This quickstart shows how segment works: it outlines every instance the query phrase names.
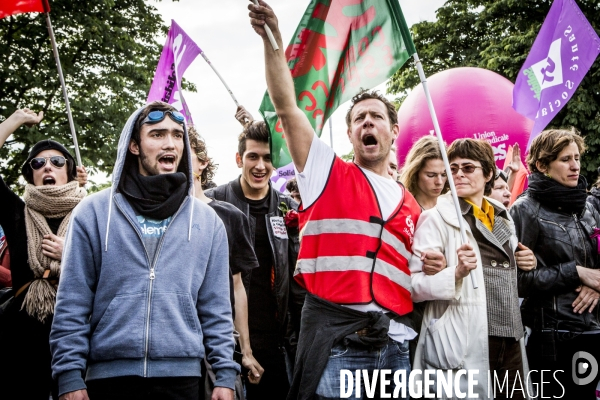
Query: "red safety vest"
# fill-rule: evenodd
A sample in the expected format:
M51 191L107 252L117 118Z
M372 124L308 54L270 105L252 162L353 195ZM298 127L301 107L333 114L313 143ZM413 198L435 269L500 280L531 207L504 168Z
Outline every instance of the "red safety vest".
M400 315L408 314L413 308L411 297L411 281L408 263L411 255L414 231L420 212L420 207L412 195L402 186L403 198L388 220L383 220L376 195L363 171L353 163L347 163L336 157L325 188L319 198L306 209L299 212L301 244L294 277L307 291L324 299L339 304L367 304L374 301L379 305Z

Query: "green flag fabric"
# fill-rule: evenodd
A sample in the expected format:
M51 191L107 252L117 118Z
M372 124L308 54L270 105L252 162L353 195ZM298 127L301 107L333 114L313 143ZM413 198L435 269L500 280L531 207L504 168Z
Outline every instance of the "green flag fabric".
M312 0L306 10L290 44L285 52L294 82L297 105L304 111L319 137L325 122L339 105L352 98L362 88L371 89L392 76L416 51L399 4L398 0ZM279 168L292 162L285 140L284 133L267 92L262 100L260 111L271 131L271 154L274 167Z

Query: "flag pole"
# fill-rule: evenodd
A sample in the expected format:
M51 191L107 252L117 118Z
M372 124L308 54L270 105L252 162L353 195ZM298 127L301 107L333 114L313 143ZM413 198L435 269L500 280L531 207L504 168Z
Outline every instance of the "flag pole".
M330 146L333 150L333 138L332 123L332 119L330 115L329 121L330 137Z
M278 51L279 49L279 47L275 39L269 26L268 26L265 21L264 28L267 34L269 40L272 46L274 51ZM257 0L252 0L255 5L257 6L259 5Z
M424 91L438 141L438 143L447 174L452 197L458 219L462 241L463 244L468 243L464 222L460 208L456 190L450 171L450 166L436 113L433 104L422 65L417 53L415 52L413 56ZM478 288L477 280L472 271L469 273L474 290Z
M239 103L233 93L220 74L212 64L205 54L202 50L200 50L200 54L205 60L208 64L210 66L221 81L237 106L239 107Z
M49 6L47 0L43 0L45 11L48 30L59 75L60 82L62 87L63 96L65 101L70 129L75 150L77 162L78 166L82 166L82 163L77 140L73 119L69 101L66 86L60 61L54 33L49 14Z

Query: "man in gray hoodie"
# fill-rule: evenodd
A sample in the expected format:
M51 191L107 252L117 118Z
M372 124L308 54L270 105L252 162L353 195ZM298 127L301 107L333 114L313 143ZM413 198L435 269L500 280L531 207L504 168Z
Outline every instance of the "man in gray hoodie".
M228 249L226 233L222 222L211 208L194 198L189 144L183 116L167 103L155 102L135 112L129 119L121 135L111 188L88 197L74 210L66 237L54 320L50 337L53 377L58 380L60 400L91 399L197 399L201 362L205 354L217 375L212 400L233 399L234 380L239 367L233 360L234 347L228 277Z

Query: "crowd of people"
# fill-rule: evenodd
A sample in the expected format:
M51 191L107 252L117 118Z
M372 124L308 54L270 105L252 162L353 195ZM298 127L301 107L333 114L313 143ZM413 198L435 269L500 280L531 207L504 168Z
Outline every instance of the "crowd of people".
M474 398L594 398L598 377L579 377L574 355L584 353L598 361L600 278L600 178L589 193L579 166L586 144L575 130L549 129L534 139L527 153L528 187L513 204L515 177L522 168L518 144L505 171L497 168L492 146L484 140L462 139L450 143L446 153L451 170L446 170L437 138L426 135L413 144L403 165L398 165L393 142L401 139L394 105L377 92L362 91L354 97L347 113L347 132L355 158L346 163L318 138L298 104L284 52L273 50L265 27L283 49L275 12L262 3L249 6L251 25L263 41L267 86L284 131L296 173L283 194L273 188L268 126L239 106L235 116L242 126L236 156L240 177L219 186L214 183L215 165L204 140L172 105L153 101L132 113L121 132L110 189L86 196L87 174L64 145L49 139L35 143L20 171L26 184L22 198L0 178L0 323L2 398L79 400L120 399L337 399L348 386L341 371L358 371L350 398L368 398L359 388L359 372L401 371L412 390L429 385L438 398L446 381ZM0 124L0 147L19 126L40 124L44 114L21 108ZM411 371L435 370L430 379L407 380ZM456 374L459 370L480 371L474 384L468 374ZM456 188L456 197L449 190L449 178Z

